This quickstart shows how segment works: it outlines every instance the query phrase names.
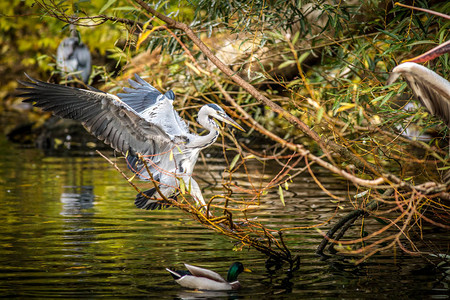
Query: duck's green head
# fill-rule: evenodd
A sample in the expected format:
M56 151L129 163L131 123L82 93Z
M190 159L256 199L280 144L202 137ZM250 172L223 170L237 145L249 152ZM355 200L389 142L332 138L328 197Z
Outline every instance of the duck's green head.
M243 272L250 272L252 271L244 267L242 263L238 262L234 262L230 267L227 276L227 280L228 282L232 282L237 281L237 276Z

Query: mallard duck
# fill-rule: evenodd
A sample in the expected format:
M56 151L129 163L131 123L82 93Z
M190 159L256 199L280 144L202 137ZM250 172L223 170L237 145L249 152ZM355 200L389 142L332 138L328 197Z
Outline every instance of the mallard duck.
M226 280L217 273L213 271L206 269L194 266L188 264L184 264L188 271L173 271L167 268L165 269L170 273L177 283L184 287L193 289L206 290L235 290L240 288L241 286L236 277L243 272L251 272L251 270L244 268L243 264L239 262L235 262L229 268Z

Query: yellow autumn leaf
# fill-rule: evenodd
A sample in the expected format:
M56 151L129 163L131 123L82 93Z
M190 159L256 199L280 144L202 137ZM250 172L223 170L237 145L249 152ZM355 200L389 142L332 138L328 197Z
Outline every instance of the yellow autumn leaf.
M355 107L357 105L354 103L347 103L342 105L335 111L337 112L341 112Z
M145 31L143 31L140 35L136 45L136 51L138 51L140 46L148 37L151 34L156 30L157 30L162 27L160 26L156 26L158 27L153 27L152 29Z
M136 177L136 174L132 174L134 175L127 180L130 182Z
M186 192L186 186L184 181L181 177L179 180L180 186L181 194L185 194Z
M186 66L187 66L192 70L198 75L201 75L201 73L199 69L192 64L187 61L185 61Z
M281 186L280 184L279 186L279 191L280 199L283 205L284 207L285 205L284 196L282 187Z

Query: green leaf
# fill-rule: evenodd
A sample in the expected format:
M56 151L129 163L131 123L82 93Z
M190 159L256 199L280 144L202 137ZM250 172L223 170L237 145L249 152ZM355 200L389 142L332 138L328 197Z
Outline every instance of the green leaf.
M382 95L380 96L379 96L371 100L371 103L375 103L374 104L385 97L386 97L386 95Z
M114 11L131 11L136 10L136 8L132 6L122 6L124 7L119 7L111 9Z
M399 40L399 37L389 31L385 30L381 30L379 31L389 36L393 39L397 41Z
M303 53L302 53L298 59L298 62L301 64L310 54L310 52L308 51Z
M233 159L230 165L229 170L232 170L235 166L240 157L240 156L238 153Z
M278 66L278 69L282 69L295 63L294 60L288 60L286 61L285 61Z
M101 14L106 10L113 4L117 1L115 0L110 0L100 9L99 14Z
M266 32L267 35L268 33L268 35L273 37L273 38L281 40L285 40L285 36L278 32L270 31Z
M294 35L292 40L292 44L295 45L299 37L300 31L297 31Z
M392 92L389 92L379 105L379 106L383 106L396 92L394 91L390 91ZM404 83L404 87L406 87L406 83ZM398 92L400 93L401 91L399 90Z
M413 46L425 44L430 44L436 46L436 45L435 41L429 40L418 40L420 41L415 41L411 43L408 44L408 46Z
M288 88L292 86L303 82L303 79L301 78L294 80L289 83L286 87L288 87Z

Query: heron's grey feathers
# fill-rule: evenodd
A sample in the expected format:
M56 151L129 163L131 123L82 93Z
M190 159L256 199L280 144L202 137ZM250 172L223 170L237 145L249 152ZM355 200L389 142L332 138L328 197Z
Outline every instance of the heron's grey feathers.
M173 136L166 133L166 129L157 124L149 122L152 118L145 119L128 105L115 96L107 93L92 91L48 83L27 77L34 82L19 82L29 88L18 88L23 93L19 96L26 98L25 102L32 102L34 106L40 107L45 111L51 111L58 116L80 121L91 133L101 140L110 145L116 150L125 154L130 153L140 153L144 155L155 157L156 163L158 159L157 155L172 148L177 144L181 143L188 137L184 136Z
M173 91L172 90L168 90L164 95L169 99L173 101L174 99L175 101L175 95Z
M450 82L427 68L415 63L409 62L401 64L394 68L388 80L388 85L393 83L400 75L402 75L413 92L415 98L419 100L428 110L432 115L436 115L446 122L447 125L450 126Z
M187 264L184 264L188 270L193 276L207 278L214 281L227 283L227 281L217 273L213 271L206 269Z
M190 133L188 127L185 121L181 119L177 112L174 109L172 104L175 97L174 93L170 91L163 95L156 89L136 74L135 73L136 82L130 79L128 80L132 88L124 88L125 93L119 93L117 96L130 107L139 115L148 122L159 125L167 133L173 137L180 136L186 136Z
M152 86L146 82L136 74L135 75L136 81L129 79L128 82L132 88L125 87L122 89L126 92L117 94L117 95L122 101L126 103L131 107L139 114L148 108L154 105L159 101L163 100L164 96L156 89Z

